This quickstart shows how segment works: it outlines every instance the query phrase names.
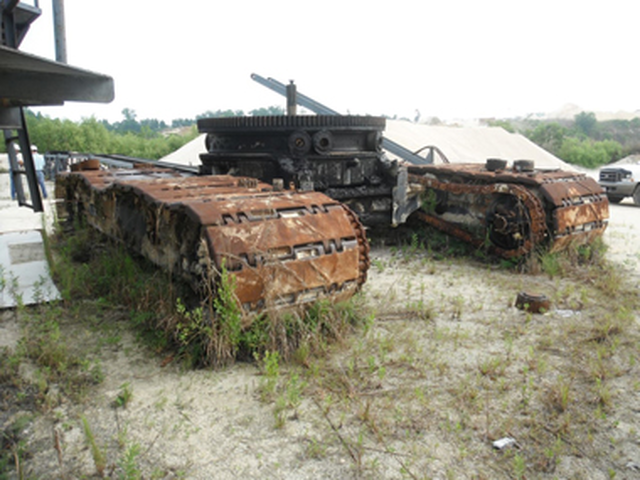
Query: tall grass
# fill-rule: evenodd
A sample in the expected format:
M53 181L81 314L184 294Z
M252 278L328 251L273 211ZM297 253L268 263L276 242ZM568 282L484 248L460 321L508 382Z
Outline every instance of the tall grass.
M119 244L90 229L77 229L73 233L58 236L53 244L55 255L53 274L61 288L65 301L81 299L99 299L111 305L119 305L129 310L132 322L155 350L170 350L180 359L195 367L224 365L239 359L246 360L269 351L278 352L283 359L289 359L301 348L308 353L322 350L326 342L338 340L363 320L354 302L334 306L323 300L307 309L301 308L274 311L251 318L238 305L235 295L235 277L223 265L219 271L210 266L207 274L217 281L205 280L204 285L215 285L202 298L187 285L139 257L131 254Z

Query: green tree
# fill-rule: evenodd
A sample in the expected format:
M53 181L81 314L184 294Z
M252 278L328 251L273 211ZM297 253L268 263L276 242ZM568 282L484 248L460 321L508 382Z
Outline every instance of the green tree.
M501 127L507 131L511 133L515 133L515 129L509 120L488 120L487 123L488 126L497 127Z
M116 154L149 159L158 159L174 151L198 135L195 126L189 130L188 135L171 135L165 136L153 131L148 125L141 127L140 132L129 132L120 133L116 130L109 130L104 121L99 121L92 117L78 123L68 120L52 119L40 114L36 115L27 110L26 119L31 141L38 146L41 151L70 151L99 154Z
M225 117L229 117L244 116L243 110L233 110L227 109L229 110L219 110L213 111L209 110L203 113L196 116L196 119L209 118Z
M179 118L181 119L176 119L172 120L171 126L172 128L176 128L194 125L195 123L195 119Z
M110 142L111 138L108 129L94 118L84 119L79 125L77 142L74 149L83 152L103 152L109 150Z
M136 119L136 112L129 108L124 108L121 113L124 117L124 120L115 124L114 125L114 129L120 133L131 132L135 133L140 132L141 128L140 123Z
M564 140L557 156L569 163L582 166L589 168L597 168L620 158L622 154L622 146L617 142L611 140L599 141L594 141L590 139L580 139L573 137L569 137Z
M167 125L164 121L156 119L144 119L139 122L142 128L147 128L154 132L160 132L167 129Z
M285 114L284 108L277 106L270 106L270 107L255 109L252 110L248 113L252 116L276 116Z
M526 131L525 134L529 139L543 148L554 154L558 154L559 151L563 144L564 139L568 134L570 130L556 122L551 123L541 123L537 125L533 131Z
M598 122L594 113L592 112L581 112L574 116L574 123L577 129L589 137L593 136L597 128Z

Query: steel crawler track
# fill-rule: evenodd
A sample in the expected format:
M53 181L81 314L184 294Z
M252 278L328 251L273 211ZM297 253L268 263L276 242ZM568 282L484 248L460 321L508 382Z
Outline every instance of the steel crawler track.
M64 199L69 214L83 218L92 226L106 234L121 241L159 266L186 279L199 291L215 294L223 266L235 277L235 294L239 303L247 313L300 306L324 298L334 301L350 298L366 280L369 247L362 227L356 216L345 206L319 192L275 191L272 187L254 179L224 175L196 177L157 167L127 170L84 171L62 174L57 181L57 196Z
M409 166L409 181L424 187L422 207L418 214L421 219L446 232L477 246L486 245L495 253L507 258L521 256L530 252L538 245L543 245L553 252L575 245L588 243L603 233L608 223L608 202L604 193L596 181L583 174L564 171L544 171L540 170L520 171L509 169L488 170L485 165L467 164L419 166Z

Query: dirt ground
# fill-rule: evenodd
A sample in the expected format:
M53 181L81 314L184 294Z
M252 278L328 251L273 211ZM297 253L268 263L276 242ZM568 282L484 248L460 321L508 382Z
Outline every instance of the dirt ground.
M604 354L609 374L594 383L583 377L571 364L593 365L602 356L586 357L572 346L606 312L606 305L597 305L577 280L519 273L468 258L435 260L420 252L373 246L371 271L363 295L373 319L369 328L333 348L302 375L297 391L292 367L281 366L279 391L290 396L286 407L278 409L277 398L265 401L265 374L254 364L242 363L220 370L187 370L148 351L127 327L126 312L104 312L98 321L111 324L104 334L73 319L60 319L62 330L77 342L95 343L97 334L104 336L95 351L105 379L81 402L71 402L49 387L52 408L35 416L21 434L29 455L23 459L24 478L97 478L96 462L82 422L84 416L106 460L104 476L116 478L165 478L220 479L253 478L302 479L331 478L640 478L640 410L638 312L624 337ZM640 208L626 203L611 206L611 222L605 238L610 247L608 254L636 287L640 282ZM552 310L542 315L529 315L513 307L518 291L536 291L552 298ZM0 345L13 348L21 333L10 311L0 316ZM502 450L494 448L493 441L513 437L516 446ZM29 412L24 408L3 419L6 424ZM585 391L597 393L601 401L593 404ZM125 391L129 394L124 408L116 406ZM13 469L7 478L18 478Z

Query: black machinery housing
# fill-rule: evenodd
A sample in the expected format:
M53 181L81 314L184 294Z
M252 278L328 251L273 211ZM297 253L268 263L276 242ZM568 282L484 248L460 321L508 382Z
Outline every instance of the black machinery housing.
M201 155L201 174L228 174L253 177L286 189L313 190L322 192L352 208L366 225L388 225L392 223L394 189L398 184L398 163L387 160L382 151L382 133L385 127L385 118L378 117L317 115L206 118L198 121L199 132L207 133L206 142L207 153Z

